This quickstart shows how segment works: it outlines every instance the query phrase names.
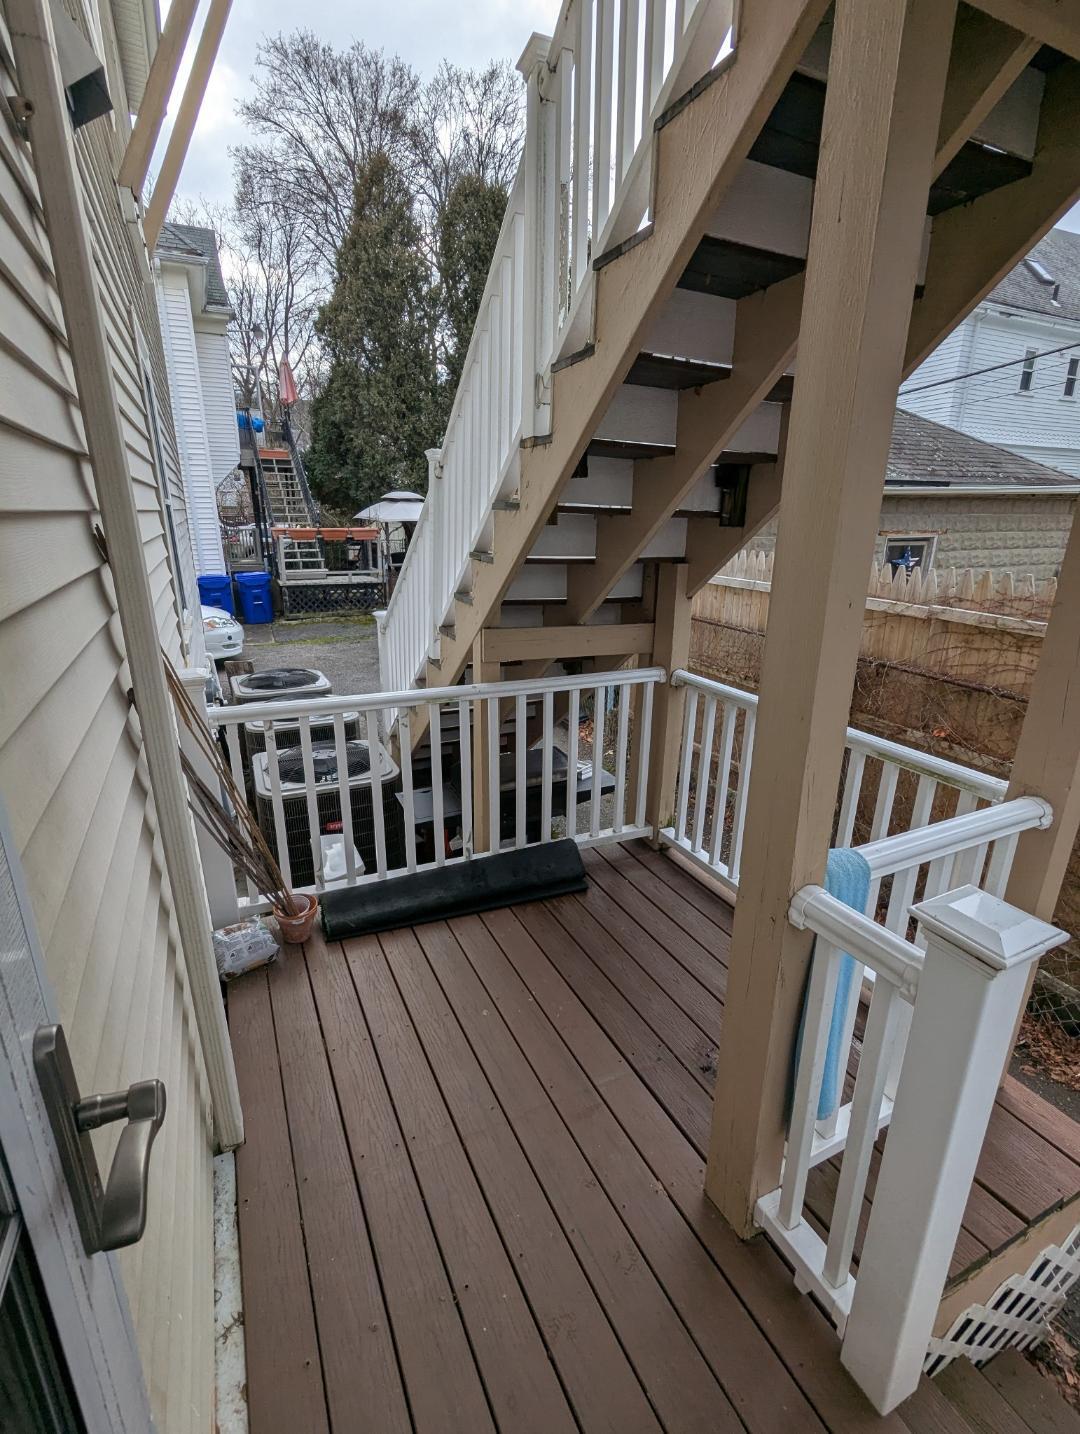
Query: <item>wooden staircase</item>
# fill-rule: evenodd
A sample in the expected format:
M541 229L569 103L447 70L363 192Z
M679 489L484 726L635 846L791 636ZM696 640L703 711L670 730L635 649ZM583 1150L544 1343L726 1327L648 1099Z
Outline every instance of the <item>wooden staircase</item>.
M636 622L649 618L655 564L685 563L689 597L776 512L782 477L786 407L791 397L831 36L826 0L746 0L733 50L712 66L706 40L727 28L722 0L700 0L683 32L688 51L669 104L650 115L632 160L616 155L611 164L629 197L620 213L618 181L606 220L593 188L588 215L601 234L585 276L574 270L576 184L566 158L581 136L568 133L567 96L584 84L576 56L589 37L573 33L573 5L551 45L534 42L523 61L530 80L530 136L515 196L524 219L545 223L563 262L531 328L526 277L525 350L517 442L505 443L503 417L493 418L489 439L477 380L498 378L491 354L506 343L507 290L498 291L499 252L477 326L478 374L462 378L469 430L451 424L428 505L445 541L457 487L498 462L500 445L513 450L502 474L491 473L483 502L467 504L466 542L447 558L422 550L406 565L389 609L385 634L393 668L383 685L456 682L471 661L473 644L484 629ZM916 367L1058 216L1076 181L1061 147L1079 98L1078 65L970 6L959 6L949 84L926 211L924 247L910 324L906 371ZM624 57L610 52L617 119L626 112ZM646 163L652 178L638 220L633 206L635 174ZM521 659L518 675L539 675L559 654ZM585 54L594 95L604 80L603 55ZM603 27L613 5L598 0L599 50L613 42ZM604 144L602 105L591 138L593 157ZM534 254L533 282L543 290L542 260Z

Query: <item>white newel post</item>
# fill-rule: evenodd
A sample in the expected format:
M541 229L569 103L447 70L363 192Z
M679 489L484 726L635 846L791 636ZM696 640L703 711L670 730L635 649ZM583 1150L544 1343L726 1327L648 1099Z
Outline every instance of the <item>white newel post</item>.
M887 1413L916 1390L946 1277L1032 963L1068 938L1067 934L969 884L912 907L927 942L905 1059L875 1192L841 1359L880 1413Z
M396 685L389 670L389 656L387 627L388 619L388 609L375 609L372 614L376 625L380 683L381 690L386 691L396 690Z
M442 539L444 507L443 471L441 461L441 448L432 448L425 451L428 467L428 484L426 502L432 508L428 520L437 539L432 545L431 599L430 625L427 652L428 659L437 659L439 655L440 629L442 625L447 596L445 590L446 545Z
M196 838L203 872L212 928L219 929L240 920L236 883L231 860L199 822L195 821ZM212 788L217 789L218 780L206 758L198 748L182 720L178 716L177 725L181 749ZM180 671L179 677L190 699L201 716L206 714L206 687L210 672L200 668L187 668Z

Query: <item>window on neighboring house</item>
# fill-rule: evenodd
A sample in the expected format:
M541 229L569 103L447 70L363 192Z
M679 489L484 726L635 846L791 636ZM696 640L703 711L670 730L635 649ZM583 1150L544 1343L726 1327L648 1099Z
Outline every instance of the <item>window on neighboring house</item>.
M1080 372L1080 357L1072 357L1068 360L1067 371L1065 379L1063 396L1068 399L1074 398L1076 394L1077 383Z
M885 544L884 561L889 564L894 575L899 568L910 572L916 568L927 570L931 564L934 542L932 537L901 536L888 538Z
M1035 366L1037 350L1027 349L1019 381L1019 391L1027 393L1031 390Z

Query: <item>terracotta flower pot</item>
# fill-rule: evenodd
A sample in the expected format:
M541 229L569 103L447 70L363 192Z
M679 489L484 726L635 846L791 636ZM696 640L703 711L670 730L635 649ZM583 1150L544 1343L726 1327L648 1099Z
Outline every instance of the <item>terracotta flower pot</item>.
M274 906L273 911L283 942L290 944L302 944L311 935L318 909L318 900L313 894L293 896L294 910L288 913Z

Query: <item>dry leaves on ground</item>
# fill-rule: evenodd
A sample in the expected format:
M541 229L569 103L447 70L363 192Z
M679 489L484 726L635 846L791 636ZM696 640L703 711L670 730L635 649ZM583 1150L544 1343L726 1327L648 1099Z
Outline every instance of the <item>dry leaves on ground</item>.
M1070 1036L1060 1029L1027 1015L1022 1023L1016 1050L1022 1069L1026 1072L1066 1086L1074 1090L1080 1090L1080 1039Z

